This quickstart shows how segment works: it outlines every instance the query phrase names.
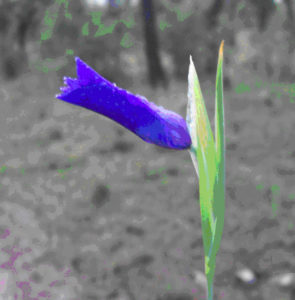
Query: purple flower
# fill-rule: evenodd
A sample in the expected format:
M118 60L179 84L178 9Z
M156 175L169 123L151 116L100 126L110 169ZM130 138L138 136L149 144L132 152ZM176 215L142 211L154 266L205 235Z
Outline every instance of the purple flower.
M180 150L187 149L191 146L191 141L186 122L182 117L174 112L170 111L158 106L139 95L135 95L125 90L118 87L101 76L80 59L76 56L77 74L77 79L73 79L68 77L64 77L64 83L68 86L59 88L63 92L55 97L59 99L85 108L94 111L111 119L122 125L147 142L155 144L162 147L176 149Z

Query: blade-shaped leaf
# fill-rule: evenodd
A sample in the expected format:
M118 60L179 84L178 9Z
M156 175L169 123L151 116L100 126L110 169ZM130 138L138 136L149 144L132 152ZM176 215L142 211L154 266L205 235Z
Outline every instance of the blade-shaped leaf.
M217 165L223 165L223 169L225 164L224 133L224 118L223 95L223 55L224 41L222 41L219 51L218 64L217 68L216 81L216 90L215 113L215 127L216 155Z
M224 125L223 92L222 72L223 56L223 48L224 42L222 41L219 52L216 80L215 126L215 143L203 98L197 74L192 60L190 57L188 98L187 119L187 123L192 142L190 153L199 179L200 195L200 204L202 228L202 232L205 256L205 272L207 280L208 300L213 300L213 284L215 271L216 255L218 251L222 234L224 221L225 197L225 158Z
M216 80L216 91L215 114L215 136L216 158L216 179L214 189L213 211L216 218L216 230L214 238L213 253L217 253L220 243L222 235L224 223L225 199L225 149L224 116L223 93L223 74L222 70L223 64L223 53L224 41L222 41L219 51L219 55L218 62Z
M212 207L216 168L216 157L213 135L203 98L197 74L191 56L190 61L188 81L188 97L187 120L188 128L192 139L191 154L197 157L200 192L200 205L202 224L204 249L206 256L210 254L212 246L212 240L215 228L213 211Z

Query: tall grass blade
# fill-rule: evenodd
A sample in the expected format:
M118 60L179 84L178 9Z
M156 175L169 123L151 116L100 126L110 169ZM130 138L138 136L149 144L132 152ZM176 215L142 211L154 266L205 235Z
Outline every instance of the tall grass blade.
M223 92L223 73L222 69L223 65L223 53L224 41L222 41L219 51L218 64L217 68L216 83L215 115L215 136L216 158L216 180L214 188L213 210L216 218L216 230L214 238L213 251L216 255L219 248L223 230L224 223L225 205L225 143L224 120L224 115Z
M192 141L191 153L195 156L198 163L199 184L200 194L200 206L202 230L203 243L205 255L205 270L206 276L214 272L210 259L211 255L213 238L215 231L215 219L212 205L216 171L216 155L213 135L200 86L198 77L191 57L190 60L188 81L188 99L187 122Z
M213 285L215 270L216 257L220 244L224 222L225 198L225 152L224 129L223 87L223 76L222 72L223 58L223 48L224 42L222 41L219 52L216 80L215 124L215 141L214 143L213 135L200 86L198 77L191 56L190 61L188 81L188 94L187 123L192 142L190 153L199 179L200 199L200 206L203 242L205 258L205 272L207 280L207 284L208 300L213 300Z

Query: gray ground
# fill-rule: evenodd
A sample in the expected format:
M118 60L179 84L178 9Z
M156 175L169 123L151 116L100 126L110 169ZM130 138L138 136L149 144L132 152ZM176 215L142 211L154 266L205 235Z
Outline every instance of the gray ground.
M199 272L203 272L203 255L198 198L198 182L188 151L167 150L148 144L113 122L92 112L62 102L53 98L63 81L49 74L40 76L27 74L17 81L0 85L0 124L1 128L0 143L0 234L1 240L0 265L0 299L111 300L186 300L205 299L205 292ZM295 196L294 183L295 133L294 103L287 92L279 99L272 95L268 84L255 88L255 80L250 77L247 84L251 86L251 91L235 94L235 86L225 92L227 160L226 213L223 241L217 258L215 287L216 299L236 300L253 299L267 299L288 300L295 299L294 288L281 289L270 281L273 276L295 271L295 243L294 234ZM135 85L129 90L145 95L148 99L185 116L187 84L173 83L168 92L151 90L141 85ZM247 267L257 275L254 284L239 283L234 273ZM204 93L211 120L214 114L214 100ZM205 83L205 90L213 87Z

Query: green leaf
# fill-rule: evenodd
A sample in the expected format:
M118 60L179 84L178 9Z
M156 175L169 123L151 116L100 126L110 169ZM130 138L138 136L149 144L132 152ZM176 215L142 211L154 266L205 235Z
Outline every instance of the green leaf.
M192 145L190 151L195 167L197 164L196 171L199 177L200 195L200 205L202 225L204 250L206 255L210 254L214 229L215 228L213 211L212 207L216 168L216 157L214 139L202 94L197 74L191 56L190 61L188 81L188 96L187 119L187 123L192 141Z
M213 300L213 284L215 271L216 255L219 248L223 230L225 205L225 150L224 119L223 96L223 76L222 72L223 58L223 50L224 42L222 41L219 52L216 80L215 119L215 143L212 132L197 74L191 56L190 63L188 81L189 85L188 92L187 123L192 142L190 153L199 179L200 193L200 203L202 230L205 258L205 272L207 280L208 300Z
M216 218L216 231L214 237L213 249L213 253L217 254L219 248L223 230L224 223L225 205L225 144L224 121L224 116L223 93L223 74L222 70L223 64L223 53L224 41L222 41L219 52L216 80L216 88L215 111L215 136L216 158L216 177L214 189L213 211Z

